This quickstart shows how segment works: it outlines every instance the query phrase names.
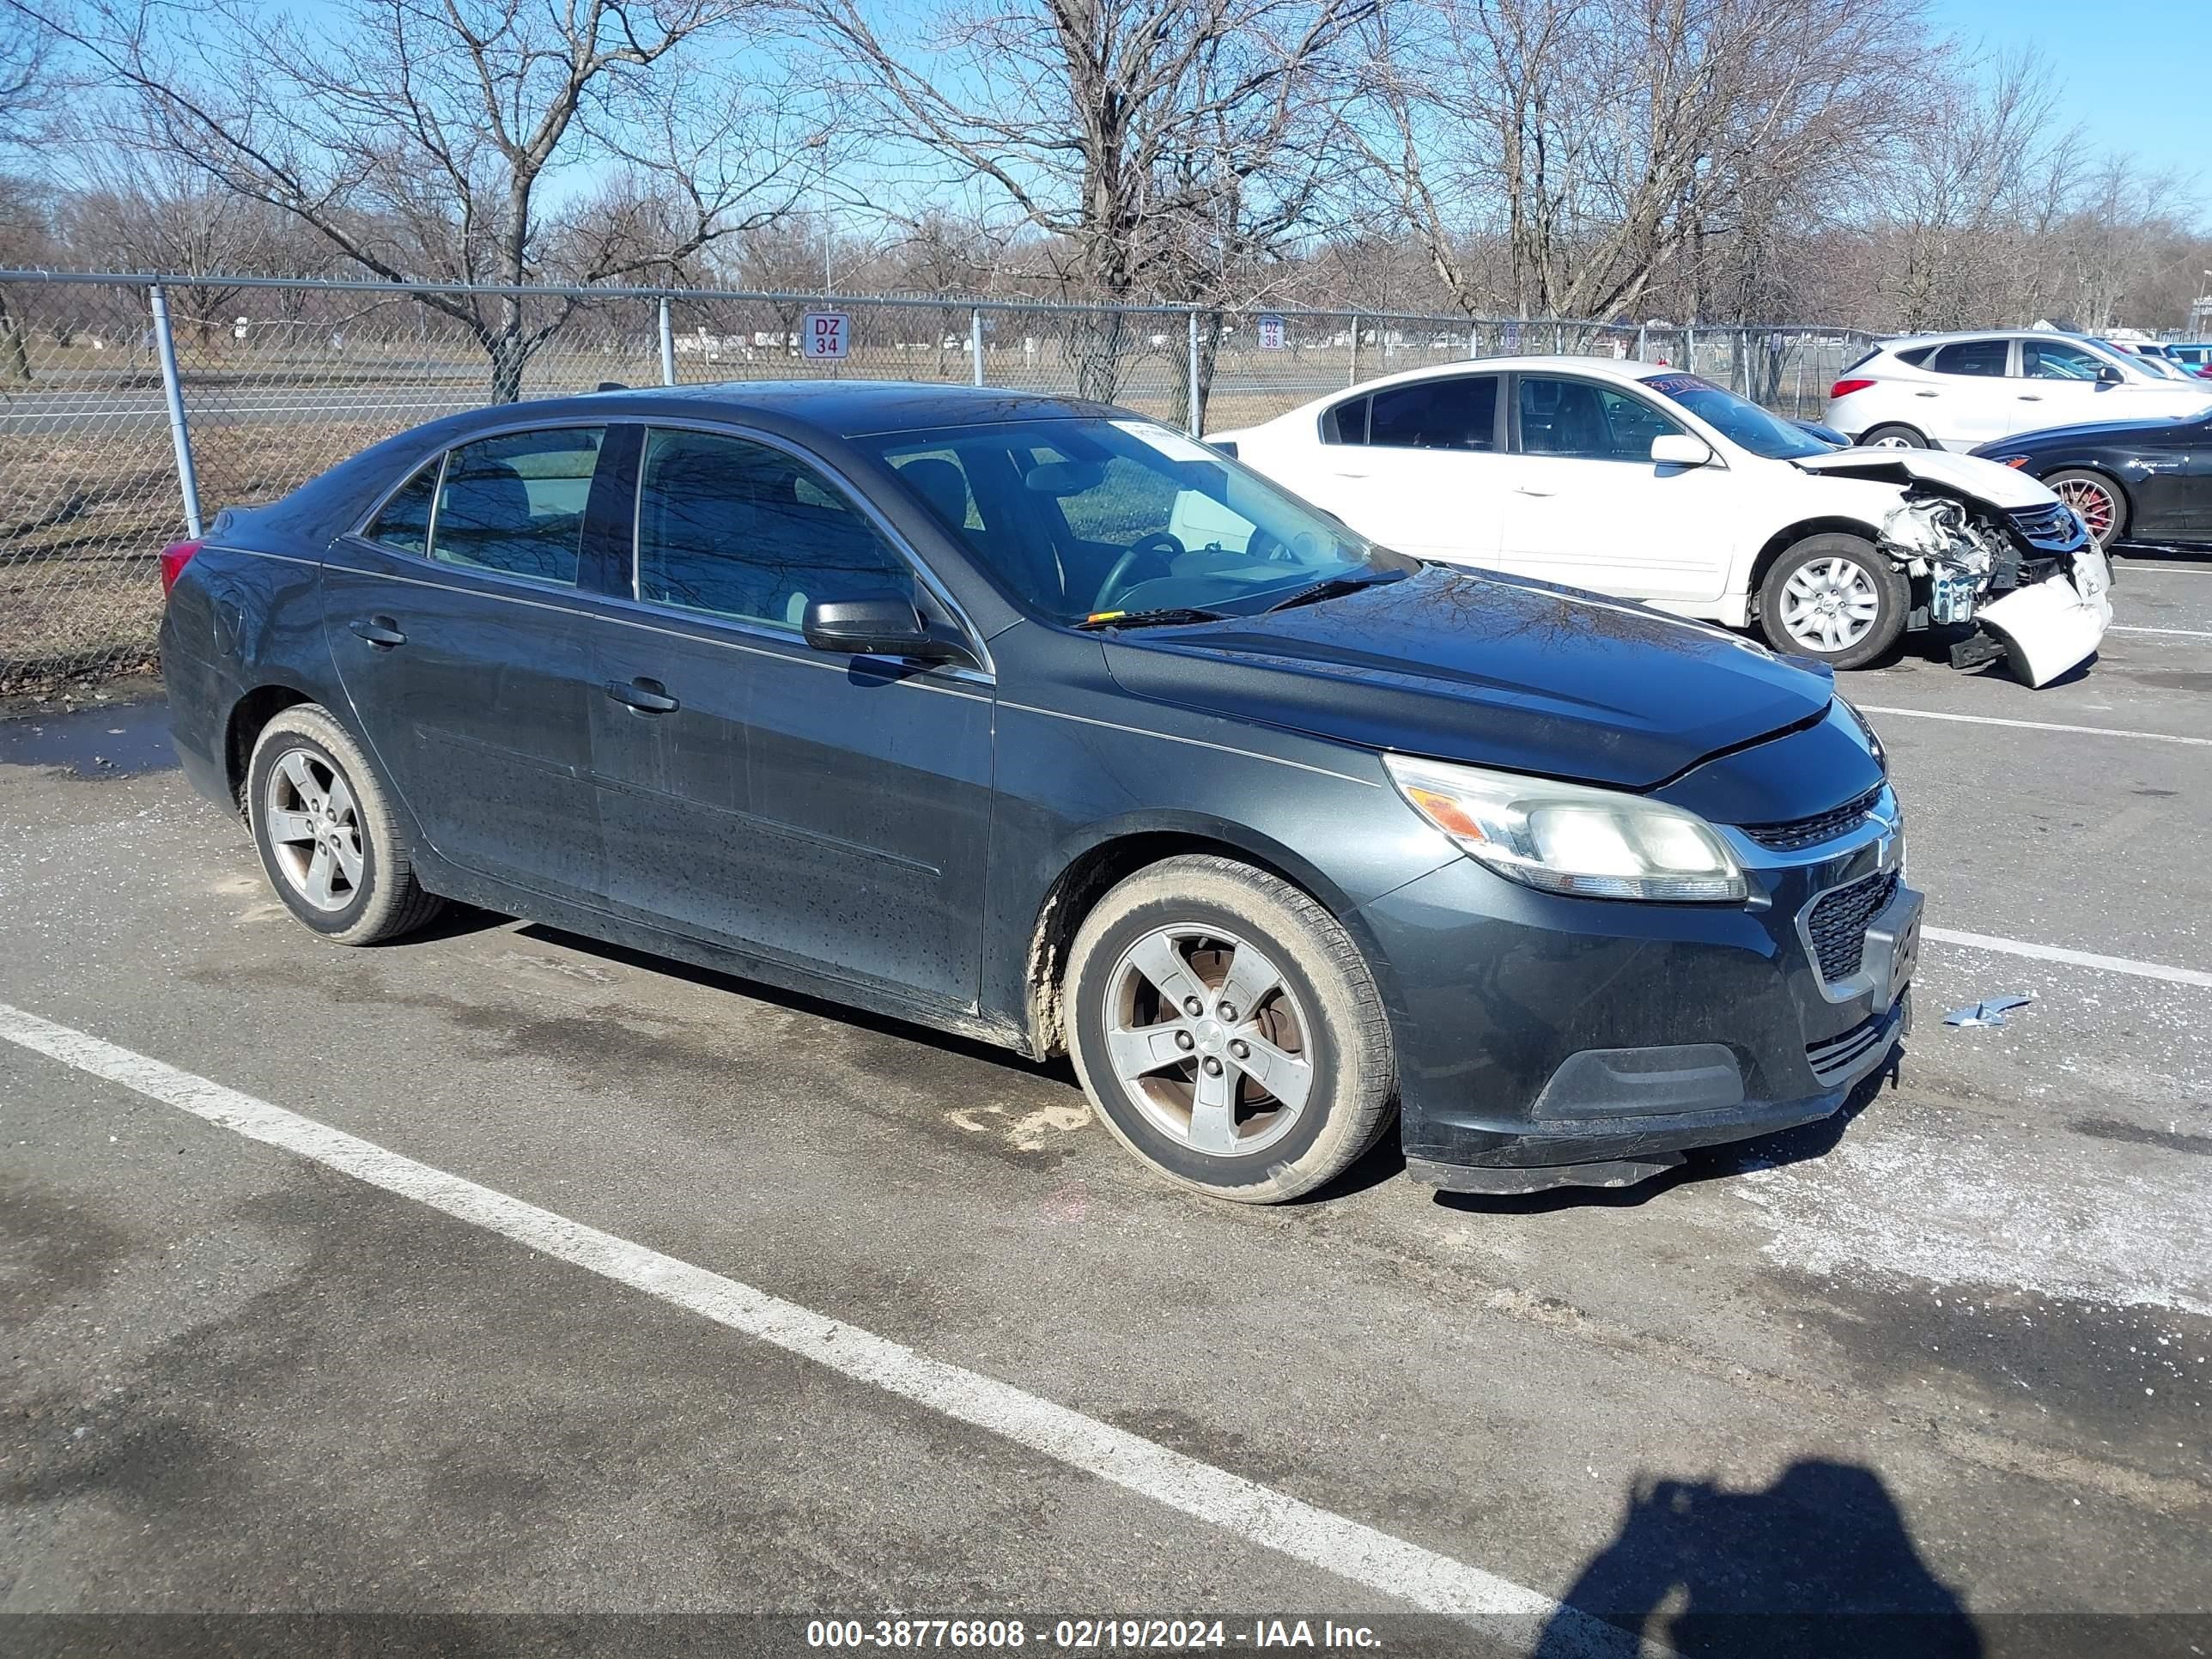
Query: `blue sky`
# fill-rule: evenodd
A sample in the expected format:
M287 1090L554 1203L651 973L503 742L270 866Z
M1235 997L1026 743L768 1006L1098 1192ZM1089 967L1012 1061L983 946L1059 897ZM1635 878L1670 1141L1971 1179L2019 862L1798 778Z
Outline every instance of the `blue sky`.
M2212 4L2204 0L1930 0L1929 16L1937 27L2002 51L2037 46L2053 66L2063 120L2080 124L2094 147L2135 153L2150 171L2196 174L2200 221L2212 217L2203 199L2212 193L2212 85L2204 74L2212 56Z

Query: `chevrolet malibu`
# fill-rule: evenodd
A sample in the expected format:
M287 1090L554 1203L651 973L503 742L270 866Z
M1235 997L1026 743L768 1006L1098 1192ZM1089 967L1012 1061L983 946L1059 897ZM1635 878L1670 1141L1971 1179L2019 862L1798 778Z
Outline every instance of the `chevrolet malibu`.
M1707 627L1535 580L1429 566L1383 548L1181 433L1109 406L1003 391L842 383L621 392L456 415L375 446L271 506L222 513L204 540L168 549L162 649L177 747L196 787L244 817L275 892L307 928L340 945L394 940L459 900L1048 1057L1065 1052L1104 1126L1167 1179L1223 1199L1273 1202L1314 1189L1395 1128L1415 1179L1476 1193L1634 1182L1681 1161L1683 1151L1820 1119L1890 1056L1905 1023L1922 900L1904 884L1901 822L1879 744L1827 676Z

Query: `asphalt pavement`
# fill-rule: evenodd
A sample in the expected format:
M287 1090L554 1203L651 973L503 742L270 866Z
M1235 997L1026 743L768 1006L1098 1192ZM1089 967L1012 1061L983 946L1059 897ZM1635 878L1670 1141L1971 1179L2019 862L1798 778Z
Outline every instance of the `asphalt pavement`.
M1277 1211L1212 1206L1153 1182L1091 1121L1067 1071L473 911L394 947L346 952L308 936L269 893L241 828L186 790L161 748L158 708L104 708L0 725L0 1644L34 1651L343 1647L350 1618L416 1614L449 1651L805 1651L902 1616L1026 1620L1027 1647L1115 1651L1091 1618L1223 1620L1222 1648L1266 1646L1270 1617L1364 1628L1384 1652L1587 1653L1634 1626L1689 1655L2184 1654L2212 1650L2212 562L2124 565L2116 631L2088 672L2041 692L1917 657L1844 681L1890 746L1930 928L1902 1061L1836 1121L1713 1154L1640 1189L1489 1200L1437 1197L1381 1151L1335 1190ZM1946 1027L1945 1010L2001 992L2034 996L2001 1030Z

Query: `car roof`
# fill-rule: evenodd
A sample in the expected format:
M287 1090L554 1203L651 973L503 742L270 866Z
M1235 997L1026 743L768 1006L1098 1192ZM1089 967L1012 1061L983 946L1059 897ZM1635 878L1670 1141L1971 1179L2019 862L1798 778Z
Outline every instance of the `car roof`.
M707 404L716 416L770 416L842 439L925 427L969 427L1013 420L1062 420L1075 416L1129 416L1108 403L1035 392L925 380L718 380L711 385L646 387L590 394L594 404L635 404L639 414Z
M471 410L466 424L555 419L645 419L652 416L757 419L772 427L846 439L921 428L1080 417L1129 416L1132 412L1104 403L1053 394L961 384L849 380L744 381L615 389Z
M1980 329L1895 336L1880 341L1879 349L1886 351L1954 343L1996 339L2051 339L2094 347L2102 343L2095 337L2053 330L2023 327L1995 327Z
M1344 397L1427 380L1470 373L1575 373L1626 385L1635 384L1655 375L1689 374L1687 369L1630 360L1562 354L1455 359L1364 380L1312 402L1327 403Z

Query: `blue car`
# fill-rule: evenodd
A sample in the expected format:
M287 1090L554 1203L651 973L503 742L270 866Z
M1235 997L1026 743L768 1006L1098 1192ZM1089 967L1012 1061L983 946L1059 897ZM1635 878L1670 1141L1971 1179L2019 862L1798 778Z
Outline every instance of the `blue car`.
M1414 1178L1485 1194L1642 1180L1686 1151L1821 1119L1892 1054L1905 1020L1922 899L1904 883L1902 823L1880 744L1828 675L1714 629L1546 583L1425 565L1372 544L1222 454L1124 410L1007 391L842 382L619 392L454 415L374 447L272 506L222 513L204 540L168 550L162 649L178 750L196 787L245 818L275 892L308 929L339 945L390 942L458 900L1047 1057L1065 1052L1106 1127L1166 1178L1224 1200L1280 1201L1326 1183L1393 1129Z

